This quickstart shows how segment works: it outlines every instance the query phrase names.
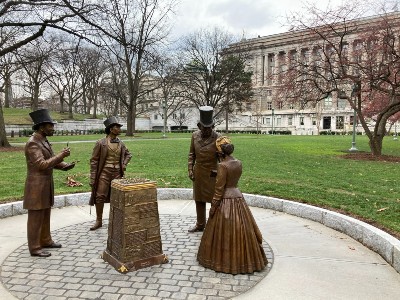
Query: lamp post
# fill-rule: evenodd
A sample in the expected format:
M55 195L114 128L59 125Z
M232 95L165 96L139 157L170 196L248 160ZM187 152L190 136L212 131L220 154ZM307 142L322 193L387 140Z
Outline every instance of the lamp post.
M168 100L164 99L163 104L163 138L166 138L167 124L167 101Z
M274 135L274 108L272 108L272 130L271 134Z
M356 97L358 96L359 88L358 84L354 84L353 87L352 91L351 96L354 100L354 105L353 124L352 141L352 145L349 151L352 152L358 151L358 149L356 147L356 143L355 139L356 135L356 125L357 113L356 109L357 101Z

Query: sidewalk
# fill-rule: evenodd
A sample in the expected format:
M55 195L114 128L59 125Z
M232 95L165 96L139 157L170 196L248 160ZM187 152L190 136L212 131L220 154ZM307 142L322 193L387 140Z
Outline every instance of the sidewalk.
M203 268L196 263L197 244L201 237L201 233L187 234L187 228L194 222L195 209L193 200L158 200L164 251L170 259L169 263L123 274L117 272L99 257L100 252L104 249L107 236L107 227L90 233L88 229L94 220L94 215L89 215L89 206L73 206L52 209L52 227L53 237L63 244L63 249L50 249L53 255L47 259L29 257L26 242L26 215L22 215L0 219L0 256L1 272L0 299L201 299L361 299L365 300L372 299L398 300L400 293L400 275L382 257L351 238L316 222L267 209L250 207L266 242L264 246L270 263L266 271L249 275L233 275L217 273ZM87 261L88 254L94 257Z

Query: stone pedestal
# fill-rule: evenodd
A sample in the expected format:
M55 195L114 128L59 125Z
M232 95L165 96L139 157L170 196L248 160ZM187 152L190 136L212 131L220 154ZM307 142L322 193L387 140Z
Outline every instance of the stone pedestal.
M154 265L168 262L167 256L162 253L162 243L160 233L159 215L158 211L156 183L152 181L143 181L123 179L112 180L111 189L110 214L109 218L107 248L103 253L102 258L120 272L123 273L147 267Z

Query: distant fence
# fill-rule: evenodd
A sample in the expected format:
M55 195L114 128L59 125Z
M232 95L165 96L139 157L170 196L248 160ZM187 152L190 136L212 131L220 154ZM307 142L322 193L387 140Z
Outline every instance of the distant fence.
M64 120L56 124L55 127L56 130L55 135L76 135L89 134L104 133L104 127L103 120L97 119L86 119L81 121L69 120ZM20 124L16 124L12 125L5 125L6 132L7 136L30 136L33 132L32 125ZM137 130L148 130L150 127L150 122L149 118L136 118L135 126ZM123 129L127 128L126 120L119 118L119 122L123 125Z

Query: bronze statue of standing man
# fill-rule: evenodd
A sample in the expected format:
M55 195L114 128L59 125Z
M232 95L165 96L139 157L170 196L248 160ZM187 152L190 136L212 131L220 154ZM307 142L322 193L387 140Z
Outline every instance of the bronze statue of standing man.
M24 193L23 208L28 210L27 232L28 246L31 256L47 257L52 255L50 252L42 250L44 248L62 248L61 244L53 242L50 231L50 220L51 208L54 204L54 192L53 169L60 169L66 171L72 169L75 165L74 163L68 164L62 160L70 155L70 150L68 147L63 149L59 154L55 155L49 142L46 137L54 135L54 122L51 118L47 109L42 109L31 112L30 115L34 123L32 128L35 132L29 139L25 146L25 154L27 166L27 174Z
M215 181L217 173L216 140L220 135L214 131L213 108L209 106L202 106L199 108L200 112L200 120L197 125L199 130L193 133L192 135L188 159L188 176L193 182L193 193L196 207L197 221L194 227L190 228L187 232L198 232L204 230L206 222L206 203L211 203L213 197L215 185Z
M110 203L111 181L114 179L122 178L129 162L132 156L126 146L118 137L120 135L122 126L118 121L116 117L112 116L104 121L106 137L97 141L93 149L92 156L90 160L90 186L93 187L89 204L96 206L96 222L89 230L95 230L102 227L102 218L104 206L104 203Z

